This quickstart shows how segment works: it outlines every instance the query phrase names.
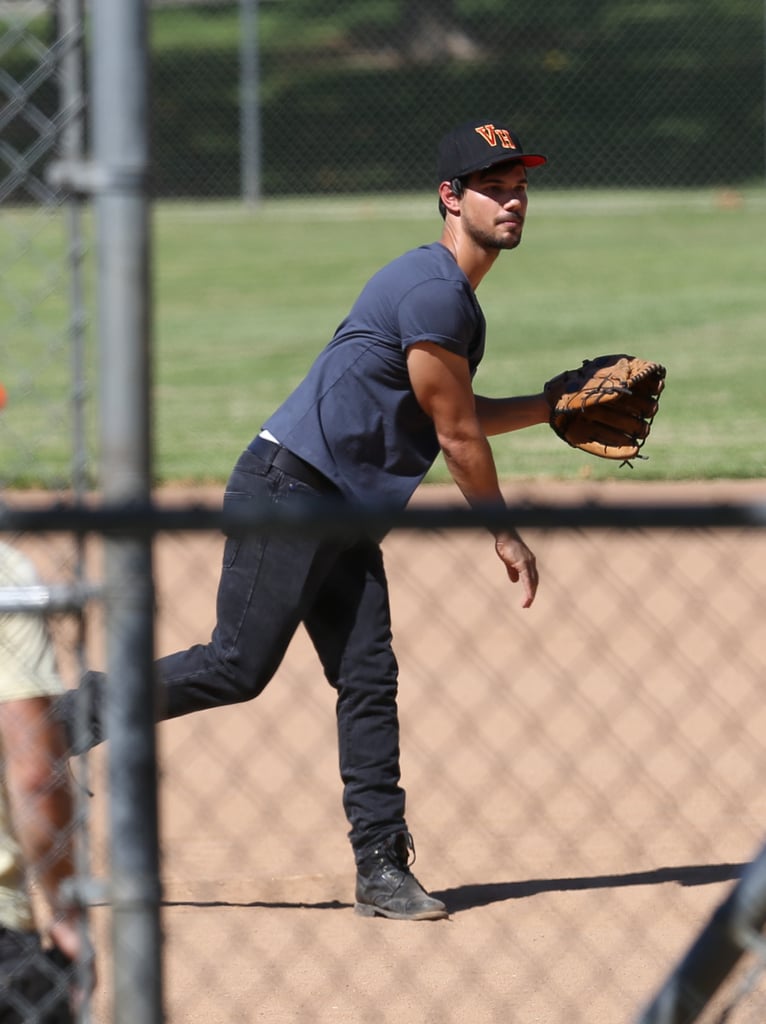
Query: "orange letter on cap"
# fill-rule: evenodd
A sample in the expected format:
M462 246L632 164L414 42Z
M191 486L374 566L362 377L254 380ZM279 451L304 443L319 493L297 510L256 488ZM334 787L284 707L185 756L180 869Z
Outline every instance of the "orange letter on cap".
M489 145L494 147L496 144L496 138L494 125L489 124L475 128L475 131L482 136Z

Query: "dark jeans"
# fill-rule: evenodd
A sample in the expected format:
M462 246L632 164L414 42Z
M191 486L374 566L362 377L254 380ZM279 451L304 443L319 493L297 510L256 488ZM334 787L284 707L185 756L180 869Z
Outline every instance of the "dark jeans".
M380 546L372 540L343 541L274 533L226 539L217 598L217 623L210 642L160 659L156 664L166 701L163 717L172 718L200 710L250 700L260 694L276 672L299 624L303 622L318 654L327 679L336 691L340 773L344 786L344 808L352 829L349 834L357 859L382 839L406 828L404 817L405 794L399 785L399 732L396 700L398 668L392 648L388 590ZM242 453L225 491L224 505L269 501L283 505L318 494L313 488L278 469L249 451Z
M0 926L0 1023L5 1024L72 1024L74 1018L69 1005L69 989L73 979L74 967L58 949L43 950L37 932L20 932Z

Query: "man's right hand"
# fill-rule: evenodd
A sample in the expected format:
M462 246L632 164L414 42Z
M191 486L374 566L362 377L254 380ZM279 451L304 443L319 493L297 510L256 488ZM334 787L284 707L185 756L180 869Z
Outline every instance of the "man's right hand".
M522 607L526 608L532 605L537 591L539 580L536 564L535 556L518 535L512 531L504 531L496 535L495 548L499 558L505 564L509 579L514 583L521 583L524 594Z

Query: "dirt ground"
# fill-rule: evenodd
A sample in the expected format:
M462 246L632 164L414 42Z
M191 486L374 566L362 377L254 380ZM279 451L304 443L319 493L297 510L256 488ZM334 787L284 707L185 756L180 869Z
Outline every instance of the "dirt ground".
M662 533L637 545L620 536L530 531L524 533L538 555L542 582L535 607L522 611L485 534L391 535L384 541L401 673L402 767L417 855L416 874L450 909L449 921L419 924L360 918L353 911L354 872L340 800L332 698L306 637L298 634L277 677L257 702L165 723L159 727L166 1019L172 1024L417 1022L610 1024L632 1021L759 846L764 824L765 715L758 691L766 661L759 606L766 567L764 531ZM221 540L189 535L160 539L156 551L158 654L207 639L211 626ZM522 484L507 492L510 501L685 502L764 501L764 482L706 484ZM94 868L107 873L107 745L89 757ZM113 1021L108 908L93 909L102 980L94 1005L94 1022ZM168 490L162 501L218 502L220 489ZM731 1021L766 1020L766 1002L755 994ZM455 492L427 487L417 500L455 500ZM98 659L98 629L89 638Z

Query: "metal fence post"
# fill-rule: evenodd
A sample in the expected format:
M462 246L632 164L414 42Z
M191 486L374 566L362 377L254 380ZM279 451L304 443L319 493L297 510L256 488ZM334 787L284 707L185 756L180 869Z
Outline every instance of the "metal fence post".
M752 950L759 954L762 968L766 951L761 933L766 921L766 845L746 867L739 881L715 910L684 956L638 1019L636 1024L691 1024L696 1021L745 953ZM728 1012L716 1017L716 1021L722 1022L729 1017Z
M244 201L249 204L257 204L262 196L259 98L259 87L258 0L240 0L240 139L242 194Z
M101 479L105 500L125 502L148 500L151 479L150 380L150 252L148 204L148 56L146 7L140 1L102 0L93 6L92 74L94 161L92 169L98 240L98 311L101 385L100 392ZM140 538L127 534L107 540L105 564L108 693L106 718L108 735L114 1002L115 1024L156 1024L163 1019L162 1000L156 745L154 727L152 542L146 535Z
M72 382L73 438L72 477L74 493L82 496L87 486L88 454L86 436L86 366L85 343L86 307L83 268L85 246L83 234L83 197L78 193L69 193L65 201L65 214L70 272L70 334L72 345ZM61 124L59 151L64 162L74 164L84 158L84 10L83 0L59 0L57 8L59 59L59 113Z

